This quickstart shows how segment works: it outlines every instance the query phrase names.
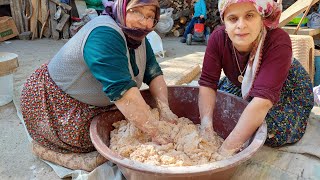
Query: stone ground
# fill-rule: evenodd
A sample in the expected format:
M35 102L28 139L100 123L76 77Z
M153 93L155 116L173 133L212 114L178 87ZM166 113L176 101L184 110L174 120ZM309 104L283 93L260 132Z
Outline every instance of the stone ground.
M23 126L18 118L15 107L13 102L0 107L0 179L3 180L11 179L24 180L38 180L49 179L51 180L60 179L51 168L51 167L46 164L34 156L31 152L28 139ZM63 46L66 40L62 40L56 41L48 39L42 39L33 41L11 40L4 42L0 42L0 52L7 52L16 53L19 57L19 62L20 66L15 74L14 73L15 94L19 92L21 86L29 75L39 66L53 57L56 52ZM163 40L163 45L166 52L166 58L158 58L159 62L169 61L173 59L176 61L183 61L185 56L195 54L195 56L192 56L191 61L197 62L201 62L203 53L205 50L205 45L195 45L189 46L179 43L177 38L169 37L165 37ZM14 102L18 103L17 98Z

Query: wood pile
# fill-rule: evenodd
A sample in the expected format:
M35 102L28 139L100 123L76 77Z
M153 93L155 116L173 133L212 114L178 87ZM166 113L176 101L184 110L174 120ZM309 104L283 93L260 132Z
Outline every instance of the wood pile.
M174 21L174 23L173 27L171 31L172 34L177 37L182 36L188 23L192 18L193 13L194 9L193 5L192 0L160 0L160 6L162 9L169 8L174 8L173 14L172 17ZM207 11L207 15L206 26L208 26L211 30L211 31L215 29L220 23L221 25L218 9L218 0L206 0Z
M53 39L57 40L61 38L66 39L70 38L71 34L70 31L70 27L72 23L71 19L75 21L81 21L82 13L86 12L87 7L85 0L0 0L0 5L10 5L10 10L20 35L19 34L19 38L24 40L40 38L44 37Z
M72 8L70 5L60 2L60 0L30 0L31 4L26 4L26 6L31 6L31 8L26 8L25 15L31 17L26 19L27 23L26 30L31 32L32 36L32 40L36 38L42 38L43 36L48 38L50 37L53 39L57 40L61 38L67 39L71 36L69 35L70 19L70 11Z

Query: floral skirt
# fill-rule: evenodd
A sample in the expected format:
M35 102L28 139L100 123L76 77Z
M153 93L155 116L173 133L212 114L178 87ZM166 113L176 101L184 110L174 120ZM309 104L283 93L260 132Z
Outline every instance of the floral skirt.
M54 151L64 153L68 153L72 152L77 153L83 153L90 152L95 150L90 138L90 134L89 130L91 121L93 117L103 112L105 112L111 107L96 107L81 102L71 97L62 91L49 76L47 65L44 64L29 77L23 87L21 98L21 108L26 127L29 133L34 140L41 145L46 147Z
M267 124L268 134L266 144L273 147L281 146L287 144L294 143L301 139L305 131L307 125L308 119L314 104L314 100L312 88L312 84L308 74L296 58L292 63L289 72L288 76L281 91L280 99L278 103L273 106L269 111L265 119ZM231 81L225 77L219 81L218 89L241 97L242 98L241 89L234 85Z

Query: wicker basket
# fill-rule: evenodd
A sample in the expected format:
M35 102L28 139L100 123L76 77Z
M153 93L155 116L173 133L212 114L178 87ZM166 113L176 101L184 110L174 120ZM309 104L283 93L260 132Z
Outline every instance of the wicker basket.
M314 75L315 71L314 62L314 56L315 52L314 43L313 37L308 35L290 35L291 40L292 42L292 46L293 56L299 61L309 74L312 82L314 81Z

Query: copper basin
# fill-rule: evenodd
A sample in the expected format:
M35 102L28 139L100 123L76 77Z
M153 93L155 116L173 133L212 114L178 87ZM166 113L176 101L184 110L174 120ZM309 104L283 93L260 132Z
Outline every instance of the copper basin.
M95 117L91 123L90 134L92 141L96 149L106 158L116 164L117 164L124 176L128 179L132 180L139 179L139 180L160 179L166 180L173 179L202 179L200 180L209 179L229 179L237 166L250 158L264 144L267 134L267 127L265 123L261 125L254 135L251 138L247 146L242 151L227 159L207 164L195 166L173 167L166 167L149 165L124 158L109 149L109 137L110 133L113 129L112 124L119 120L123 120L124 116L117 110L113 110ZM226 138L235 126L241 114L248 103L242 99L233 95L224 92L218 91L217 96L217 103L215 107L213 121L215 131L223 138ZM180 117L187 117L195 123L200 123L198 105L198 87L182 86L172 86L168 88L169 100L169 104L173 112ZM146 101L151 107L155 107L155 103L149 91L144 89L141 93Z

